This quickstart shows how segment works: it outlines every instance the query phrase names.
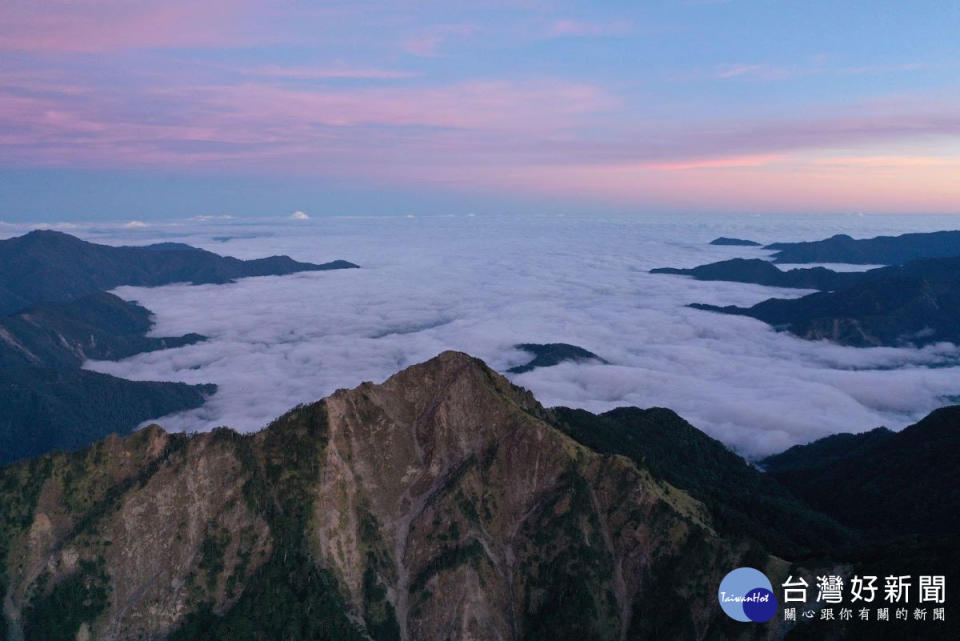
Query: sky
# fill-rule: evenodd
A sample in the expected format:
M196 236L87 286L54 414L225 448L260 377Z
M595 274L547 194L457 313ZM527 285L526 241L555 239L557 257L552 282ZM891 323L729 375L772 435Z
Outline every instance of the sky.
M4 0L0 13L0 221L35 221L172 218L201 215L250 216L304 210L316 214L389 214L549 212L959 213L960 196L960 4L950 1L851 1L697 0L583 3L543 1L352 2L293 2L289 0Z

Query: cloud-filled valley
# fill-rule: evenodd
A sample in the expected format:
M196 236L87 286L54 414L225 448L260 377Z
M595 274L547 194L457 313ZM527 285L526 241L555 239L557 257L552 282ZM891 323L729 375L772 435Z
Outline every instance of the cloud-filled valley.
M858 236L948 228L948 220L931 217L810 217L460 216L442 217L326 217L248 221L218 219L132 228L100 225L70 230L88 239L117 245L176 240L245 259L283 253L299 260L321 262L341 258L360 264L363 269L244 279L227 285L174 285L156 288L123 287L113 291L123 298L140 302L155 313L154 335L204 334L208 342L140 355L118 362L90 362L90 369L132 379L216 383L220 390L201 408L162 419L169 429L202 430L225 424L244 431L256 430L289 408L367 380L379 381L407 365L427 359L445 349L460 349L482 358L500 372L527 361L528 355L511 347L518 342L571 342L598 354L610 363L568 363L511 376L514 382L532 390L544 405L569 405L597 411L624 405L668 407L747 456L767 454L838 431L860 431L883 425L899 429L960 393L960 349L946 343L925 348L853 348L800 340L750 318L721 315L687 308L685 304L750 305L772 296L796 297L803 291L648 274L652 267L688 267L736 256L759 257L767 253L755 248L708 246L709 239L727 234L761 241L815 239L843 231Z

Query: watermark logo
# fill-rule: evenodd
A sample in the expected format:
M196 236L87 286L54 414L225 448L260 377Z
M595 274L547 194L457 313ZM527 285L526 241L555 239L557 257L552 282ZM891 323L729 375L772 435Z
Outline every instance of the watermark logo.
M760 571L749 567L740 567L727 574L721 582L718 591L718 599L722 609L732 619L743 622L765 622L771 619L777 613L778 603L772 585L768 578Z

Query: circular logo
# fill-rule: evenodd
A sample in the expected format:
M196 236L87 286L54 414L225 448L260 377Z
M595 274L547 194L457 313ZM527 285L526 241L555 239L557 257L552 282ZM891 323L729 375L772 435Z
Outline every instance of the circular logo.
M727 574L721 582L718 591L718 599L722 609L732 619L743 622L765 622L771 619L777 612L778 604L770 581L761 571L748 567L742 567L734 570Z

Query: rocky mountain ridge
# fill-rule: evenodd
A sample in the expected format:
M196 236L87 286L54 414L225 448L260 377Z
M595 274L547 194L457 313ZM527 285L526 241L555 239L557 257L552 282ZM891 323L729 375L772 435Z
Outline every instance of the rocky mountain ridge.
M561 640L896 639L901 628L850 624L741 624L724 616L715 598L720 579L734 567L758 567L776 587L790 574L873 572L931 572L956 577L960 567L955 538L911 537L910 524L885 523L882 535L862 547L860 529L847 536L844 523L806 509L790 492L666 409L621 408L598 416L581 410L543 409L530 394L464 353L446 352L377 384L367 383L292 410L258 433L241 435L224 428L196 435L170 434L155 425L126 437L113 436L75 454L51 454L0 469L0 594L3 641L169 639L173 641L283 639L426 641L453 639ZM938 485L954 482L957 447L924 448L924 443L948 444L960 428L956 410L949 408L902 432L905 446L884 450L884 463L908 474L895 482L907 488L912 457L926 465L919 493L937 497L945 511L952 509L952 493ZM846 501L874 477L867 464L845 470ZM951 638L957 625L919 627L917 639Z
M368 384L295 409L258 434L242 436L225 429L190 437L152 427L125 438L112 437L77 455L51 455L0 470L6 639L53 638L130 639L141 638L606 639L655 639L670 629L682 631L676 638L764 638L766 630L738 628L714 607L715 585L730 568L750 563L777 576L788 567L744 539L718 533L705 505L622 456L598 454L556 429L534 398L468 355L449 352L395 375L380 385ZM687 602L662 598L665 593L688 595ZM63 605L56 621L43 617Z

